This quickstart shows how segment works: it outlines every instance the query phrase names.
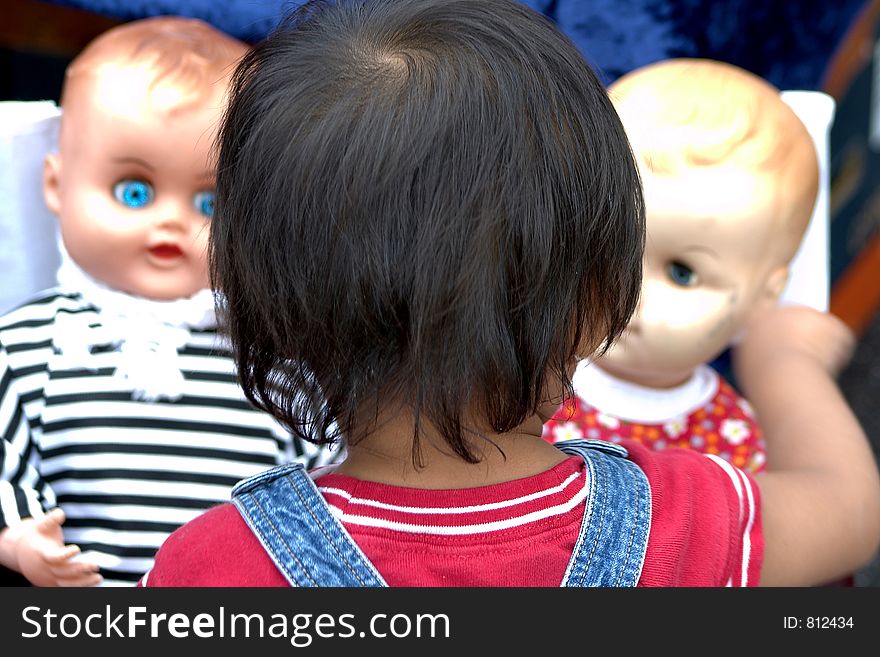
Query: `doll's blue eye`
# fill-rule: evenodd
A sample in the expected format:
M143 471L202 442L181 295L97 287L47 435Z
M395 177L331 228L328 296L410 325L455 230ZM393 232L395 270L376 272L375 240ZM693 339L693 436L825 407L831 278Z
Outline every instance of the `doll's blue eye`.
M127 179L119 182L113 187L113 194L116 200L121 204L132 209L138 209L143 207L152 202L154 195L154 191L151 185L143 180L131 179Z
M668 265L667 272L673 283L682 286L691 286L696 284L696 274L691 268L684 264L679 262L674 261Z
M214 211L214 192L210 191L196 193L193 200L195 209L207 218L212 218Z

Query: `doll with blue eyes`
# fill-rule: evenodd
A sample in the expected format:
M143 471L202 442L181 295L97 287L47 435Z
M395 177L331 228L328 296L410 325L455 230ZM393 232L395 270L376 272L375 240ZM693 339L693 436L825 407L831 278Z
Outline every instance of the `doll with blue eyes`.
M213 207L214 166L211 153L232 67L246 51L246 45L197 20L163 17L130 22L99 36L68 66L62 96L62 114L58 152L47 155L44 172L44 200L59 220L62 260L58 286L0 319L0 564L22 574L34 585L133 585L151 566L155 552L170 533L206 509L226 500L238 480L295 459L312 467L330 453L300 442L246 400L237 381L229 348L218 333L206 258L206 244Z
M771 85L742 69L713 60L675 59L643 67L617 80L609 90L641 167L646 202L646 238L640 306L623 336L603 355L581 361L573 379L576 396L565 403L545 427L545 438L553 442L580 437L618 441L629 437L655 448L682 447L716 455L752 473L763 469L765 454L760 427L747 402L708 364L727 348L754 312L777 301L787 282L789 265L799 246L812 213L818 189L818 163L813 141L803 124Z

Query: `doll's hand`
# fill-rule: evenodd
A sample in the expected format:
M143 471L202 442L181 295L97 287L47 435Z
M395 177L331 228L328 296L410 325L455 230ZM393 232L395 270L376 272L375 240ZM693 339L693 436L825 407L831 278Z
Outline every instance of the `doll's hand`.
M75 545L64 545L61 527L65 519L63 510L55 508L41 518L27 518L6 530L14 533L15 553L18 569L35 586L55 587L67 587L94 586L102 581L97 565L75 560L81 549Z
M839 319L833 315L802 306L783 306L756 314L749 320L743 340L734 352L734 362L737 378L742 380L747 389L750 377L760 376L769 367L779 366L788 358L806 359L819 365L830 377L835 378L851 359L856 340L850 329Z

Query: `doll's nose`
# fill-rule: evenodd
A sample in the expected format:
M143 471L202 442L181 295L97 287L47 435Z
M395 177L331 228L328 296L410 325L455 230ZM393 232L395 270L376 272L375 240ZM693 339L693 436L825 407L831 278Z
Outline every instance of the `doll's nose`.
M626 328L626 332L630 334L636 335L640 335L642 331L642 325L640 317L637 311L633 316L628 324Z
M159 230L165 233L180 234L185 232L185 227L184 223L175 217L167 217L157 222L155 227Z
M637 335L641 333L642 330L643 316L645 308L645 285L643 284L636 307L636 308L627 326L626 331L629 333Z
M157 217L155 223L156 227L172 232L185 232L188 228L189 222L185 214L178 208L172 206L163 208L161 212Z

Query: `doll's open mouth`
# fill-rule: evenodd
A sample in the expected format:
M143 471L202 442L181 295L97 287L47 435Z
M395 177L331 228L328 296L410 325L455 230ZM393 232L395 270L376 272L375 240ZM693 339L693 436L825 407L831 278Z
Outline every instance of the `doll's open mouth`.
M149 251L155 257L163 259L170 259L180 257L183 255L183 251L178 246L171 244L160 244L150 248Z

